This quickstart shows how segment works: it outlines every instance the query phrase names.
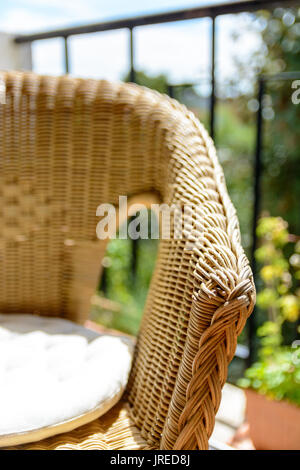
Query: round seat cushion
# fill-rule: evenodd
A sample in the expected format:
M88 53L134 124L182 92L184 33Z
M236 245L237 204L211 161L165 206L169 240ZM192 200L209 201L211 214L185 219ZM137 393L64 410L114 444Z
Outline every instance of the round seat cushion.
M102 335L63 319L21 314L0 314L0 446L16 445L37 440L71 430L93 420L108 411L120 398L125 390L131 366L133 346L131 339L120 336Z

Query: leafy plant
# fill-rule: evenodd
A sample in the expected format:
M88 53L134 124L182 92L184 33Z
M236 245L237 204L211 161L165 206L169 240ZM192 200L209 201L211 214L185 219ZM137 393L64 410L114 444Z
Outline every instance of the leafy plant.
M273 355L263 359L253 364L245 373L245 377L239 380L238 384L245 388L252 388L262 394L276 400L286 400L294 403L300 407L300 359L296 349L282 346L276 350Z
M261 347L259 351L259 360L250 367L245 373L245 377L239 380L240 386L254 389L261 393L278 400L284 399L300 405L300 359L297 348L298 342L294 342L292 346L283 345L283 329L286 323L295 323L300 317L300 291L299 287L300 271L300 243L295 236L289 234L287 224L281 217L264 217L260 221L256 232L263 242L256 252L256 260L262 264L260 275L264 286L257 298L257 304L268 314L268 320L256 331L261 340ZM285 255L288 251L293 254Z
M138 332L144 306L150 283L155 263L158 244L158 240L147 239L138 241L137 258L137 262L135 276L132 272L132 240L128 239L114 239L109 242L105 259L106 265L106 287L105 297L112 301L117 308L113 311L98 304L92 306L91 316L93 320L107 327L122 331L135 336ZM102 298L104 293L98 292L98 295Z

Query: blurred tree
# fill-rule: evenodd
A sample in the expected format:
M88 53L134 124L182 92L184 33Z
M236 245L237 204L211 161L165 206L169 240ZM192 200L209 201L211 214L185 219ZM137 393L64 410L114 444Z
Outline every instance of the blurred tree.
M253 199L253 163L255 143L255 123L257 107L256 92L257 74L300 70L300 10L293 8L277 8L272 12L261 12L249 15L249 25L261 39L259 49L249 57L236 58L234 77L230 83L218 83L216 143L220 160L224 169L229 193L237 210L241 226L243 244L247 251L251 244L251 230ZM264 100L264 145L263 158L264 162L262 188L263 194L262 209L273 216L281 216L288 221L291 233L300 233L299 201L300 197L300 148L297 144L299 121L300 105L294 105L291 100L292 92L291 81L268 83ZM126 272L130 257L130 246L121 246L117 240L109 253L113 266L115 257L120 259L124 265L123 279L121 283L111 267L108 282L109 296L129 306L127 291L134 297L135 306L131 307L132 313L124 313L122 328L132 331L136 331L143 303L137 295L138 290L130 292L131 287L126 284ZM207 115L207 99L194 87L176 87L175 98L186 104L205 122ZM153 77L142 71L136 71L136 83L154 89L162 93L168 93L168 77L163 74ZM147 278L143 285L143 300L150 280L153 264L146 260L142 270L138 267L138 281L146 266ZM261 306L259 314L258 324L264 320L264 310ZM154 249L148 241L142 250ZM122 79L129 82L129 73ZM130 314L133 323L129 328ZM241 32L236 34L236 42ZM258 279L258 285L263 282Z
M263 102L264 132L264 141L263 164L264 177L262 182L263 196L263 208L273 215L283 217L288 221L291 232L300 233L299 201L300 197L300 148L298 144L300 117L300 106L292 103L292 95L294 91L292 87L292 80L284 81L279 79L267 82ZM259 25L263 46L260 56L260 71L267 74L277 74L283 72L300 71L300 9L294 8L277 8L271 12L261 12L256 15L255 22Z
M162 74L154 76L149 75L143 71L135 71L135 82L140 85L143 86L156 90L161 93L167 93L168 91L168 79L166 75ZM123 77L123 81L128 82L130 81L130 73L128 73Z
M284 81L278 80L270 82L267 86L263 113L265 123L264 173L263 186L264 194L263 207L273 215L283 216L288 222L291 231L300 234L299 204L300 196L300 149L298 143L300 116L300 106L292 103L292 80ZM262 36L266 49L265 61L263 72L271 74L283 72L300 71L300 9L292 8L287 9L277 8L271 13L260 14L260 18L265 21Z
M219 151L219 156L224 169L229 191L237 210L241 225L243 243L246 249L251 245L250 231L252 212L252 171L255 146L255 121L258 108L257 93L257 78L260 73L271 74L294 71L300 72L300 8L276 8L271 12L263 11L246 15L247 22L244 31L233 31L233 39L240 41L246 32L249 36L253 33L260 38L260 47L249 55L235 53L234 62L235 74L230 82L217 84L220 96L233 95L233 99L226 99L226 106L231 108L225 117L222 101L217 108L217 126L216 141ZM300 233L299 201L300 197L300 148L297 144L300 119L300 105L293 104L291 98L294 91L291 80L284 80L267 81L263 103L263 155L262 210L274 216L282 216L288 221L290 229L293 233Z

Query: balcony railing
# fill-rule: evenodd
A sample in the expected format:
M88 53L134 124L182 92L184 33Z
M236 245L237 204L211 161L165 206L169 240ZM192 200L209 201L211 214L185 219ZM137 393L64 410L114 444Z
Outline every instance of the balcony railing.
M216 17L223 15L262 10L271 10L277 7L285 7L300 5L300 0L287 0L283 1L273 0L245 0L230 3L226 3L155 14L137 17L113 20L92 24L71 27L26 35L20 35L15 37L14 41L19 44L55 38L62 38L64 45L64 56L65 74L71 71L69 56L69 40L71 36L122 29L127 29L129 33L129 50L130 64L129 73L130 81L136 82L135 51L135 38L134 31L136 27L167 23L199 18L211 18L210 41L210 81L211 89L209 103L210 101L210 134L214 139L215 130L216 86L217 82L216 67ZM257 273L256 264L254 255L257 245L256 227L261 207L261 200L262 190L261 186L262 172L263 113L263 96L269 81L291 80L300 79L300 72L295 71L273 75L262 75L257 78L258 84L258 93L257 97L258 105L256 124L256 132L255 157L253 161L253 195L251 255L250 255L254 277ZM248 327L249 352L245 351L245 347L238 348L236 355L242 359L247 358L248 365L252 362L254 353L254 337L256 329L255 320L255 315L250 316ZM168 93L172 97L176 85L168 85ZM136 265L136 244L133 249L133 270Z

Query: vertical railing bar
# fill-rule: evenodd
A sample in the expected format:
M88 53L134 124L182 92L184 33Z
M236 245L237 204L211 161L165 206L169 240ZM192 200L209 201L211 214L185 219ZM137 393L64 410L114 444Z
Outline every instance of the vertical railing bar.
M65 73L68 74L70 70L69 63L69 58L68 41L68 36L66 36L62 39L64 39L64 49L65 67Z
M107 294L107 268L103 266L100 280L99 289L104 295Z
M131 270L133 285L135 285L136 281L137 268L138 262L138 252L139 240L141 239L133 239L132 242L131 264Z
M174 86L170 84L168 84L167 87L167 91L168 95L170 98L174 98Z
M129 45L130 49L130 81L134 84L136 80L136 76L134 64L134 38L133 27L132 27L130 28L129 29L130 35L129 37L130 41Z
M258 94L257 98L258 102L257 120L256 129L256 143L254 167L254 195L253 208L252 231L251 261L251 265L254 278L256 281L257 271L257 267L255 255L255 252L257 248L257 235L256 231L261 205L261 188L262 166L262 155L263 121L263 98L265 86L264 78L260 77L258 83ZM248 323L249 347L248 365L251 365L254 359L255 354L254 347L254 339L256 331L255 318L255 312L250 317Z
M136 81L135 65L134 62L135 62L134 57L134 36L133 27L132 27L128 29L130 34L129 33L130 63L130 82L135 83ZM132 240L131 251L131 273L133 281L134 284L136 280L136 275L138 259L137 260L138 252L138 243L139 243L138 239L134 239Z
M211 84L210 107L210 134L213 140L214 139L215 133L215 103L216 99L215 92L215 69L216 47L216 18L212 16L211 31Z

